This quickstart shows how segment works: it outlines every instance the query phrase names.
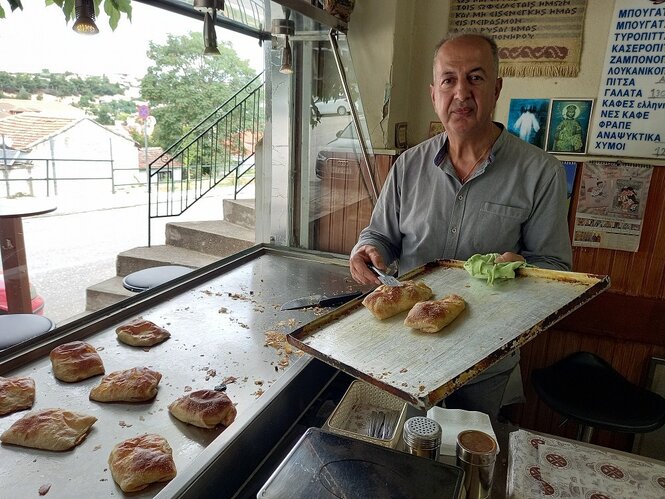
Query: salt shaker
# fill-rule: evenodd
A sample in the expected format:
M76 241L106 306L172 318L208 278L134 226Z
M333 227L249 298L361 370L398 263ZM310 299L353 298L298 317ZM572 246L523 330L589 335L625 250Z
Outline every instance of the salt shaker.
M466 430L458 434L456 446L456 457L457 465L463 468L465 473L464 479L465 499L484 499L490 497L497 451L496 441L489 435L481 431L475 430Z
M438 458L441 442L442 429L440 425L432 419L425 417L412 417L405 422L403 430L403 439L406 445L406 450L411 454L436 460Z

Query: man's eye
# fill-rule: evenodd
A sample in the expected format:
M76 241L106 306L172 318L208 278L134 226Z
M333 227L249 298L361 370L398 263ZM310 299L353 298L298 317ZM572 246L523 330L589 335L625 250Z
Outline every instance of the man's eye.
M469 81L478 82L483 80L483 78L479 75L470 75L469 79L471 80Z

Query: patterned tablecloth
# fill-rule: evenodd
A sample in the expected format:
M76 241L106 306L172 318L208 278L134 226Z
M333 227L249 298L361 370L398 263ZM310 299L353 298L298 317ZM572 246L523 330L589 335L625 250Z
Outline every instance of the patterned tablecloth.
M589 445L579 442L566 441L522 430L509 434L509 456L506 497L513 499L519 499L544 497L551 498L608 499L665 499L665 462L656 461L638 456Z

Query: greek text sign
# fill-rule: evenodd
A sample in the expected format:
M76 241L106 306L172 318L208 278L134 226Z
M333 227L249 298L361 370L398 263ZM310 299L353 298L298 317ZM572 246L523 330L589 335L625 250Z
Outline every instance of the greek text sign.
M589 152L601 155L652 158L665 158L665 5L647 0L615 0L615 9L609 35L608 44L592 130Z

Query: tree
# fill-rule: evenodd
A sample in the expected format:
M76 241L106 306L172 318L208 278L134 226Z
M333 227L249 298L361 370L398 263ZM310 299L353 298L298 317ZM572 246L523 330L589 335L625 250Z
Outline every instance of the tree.
M203 36L199 33L191 32L187 35L177 36L169 35L163 46L151 41L147 55L153 61L141 83L142 98L150 103L152 113L156 119L154 137L155 143L166 149L190 130L200 121L231 97L256 75L246 61L240 59L228 42L219 43L220 56L203 56Z

